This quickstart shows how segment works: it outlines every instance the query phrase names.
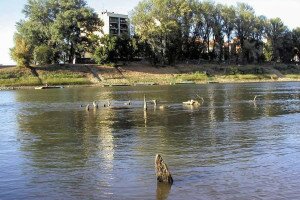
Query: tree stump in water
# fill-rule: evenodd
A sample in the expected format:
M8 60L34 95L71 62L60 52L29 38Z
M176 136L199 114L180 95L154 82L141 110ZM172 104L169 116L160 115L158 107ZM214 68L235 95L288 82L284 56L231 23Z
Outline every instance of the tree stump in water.
M161 182L172 184L173 183L173 179L170 172L169 171L167 165L164 161L162 157L158 154L157 153L155 160L155 167L157 179L160 183Z

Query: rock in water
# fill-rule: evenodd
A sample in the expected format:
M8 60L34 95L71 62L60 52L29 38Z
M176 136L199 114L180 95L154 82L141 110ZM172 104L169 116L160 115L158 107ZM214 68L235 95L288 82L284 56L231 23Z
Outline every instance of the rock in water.
M172 184L173 183L173 179L170 172L169 171L167 165L164 161L162 157L158 154L157 153L155 160L155 167L157 179L160 183L161 182Z

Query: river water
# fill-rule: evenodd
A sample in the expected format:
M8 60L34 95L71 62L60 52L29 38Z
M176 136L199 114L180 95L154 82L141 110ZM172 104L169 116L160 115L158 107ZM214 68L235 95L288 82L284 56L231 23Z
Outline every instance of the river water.
M0 199L300 199L300 82L286 83L217 84L197 85L121 87L91 87L37 90L0 91ZM172 187L162 184L157 184L154 167L154 158L157 153L161 154L168 165L174 180ZM199 107L183 106L182 102L198 96L203 97L204 103ZM145 93L146 99L159 99L159 104L156 108L150 103L146 112L143 108L143 97ZM85 106L95 100L99 103L100 109L86 111ZM112 107L108 108L102 106L111 100ZM133 105L124 105L129 99ZM258 94L256 101L251 100ZM159 105L164 105L164 109L160 109Z

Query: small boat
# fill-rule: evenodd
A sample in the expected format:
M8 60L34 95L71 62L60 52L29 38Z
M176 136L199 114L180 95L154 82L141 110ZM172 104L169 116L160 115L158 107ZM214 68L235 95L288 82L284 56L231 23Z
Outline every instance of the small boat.
M157 83L153 82L140 82L133 84L136 86L146 86L159 85Z
M195 82L193 81L184 81L180 82L176 82L175 84L178 85L191 84L195 84Z
M62 86L38 86L40 87L35 87L35 89L40 89L38 90L43 89L56 89L65 88Z
M216 81L209 81L206 83L211 84L218 84L220 82Z

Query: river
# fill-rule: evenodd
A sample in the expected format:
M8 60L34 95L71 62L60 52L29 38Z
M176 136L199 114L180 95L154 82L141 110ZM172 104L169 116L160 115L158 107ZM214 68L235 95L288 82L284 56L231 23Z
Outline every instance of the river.
M300 82L295 82L281 83L216 84L198 85L115 87L88 87L40 90L0 91L0 199L154 199L300 199ZM157 153L161 154L168 165L174 180L172 187L162 184L157 184L155 175L154 158ZM200 107L184 106L181 102L203 96L204 102ZM156 99L160 102L156 108L149 103L147 111L143 111L143 99L145 93L147 100ZM99 103L99 109L86 111L85 106L95 100ZM110 99L112 107L103 107ZM130 100L132 105L125 105ZM256 101L252 101L257 94ZM160 109L161 104L164 108Z

